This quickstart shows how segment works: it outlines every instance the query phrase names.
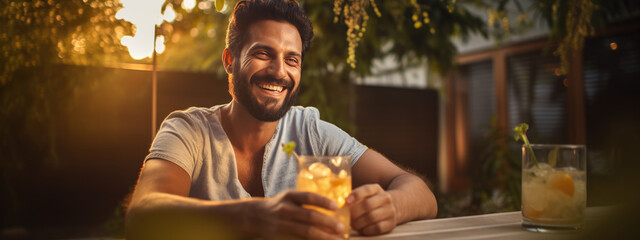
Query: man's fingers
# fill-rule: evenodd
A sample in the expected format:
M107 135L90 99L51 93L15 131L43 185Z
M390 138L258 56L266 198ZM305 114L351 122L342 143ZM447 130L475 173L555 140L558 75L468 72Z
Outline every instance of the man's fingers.
M387 233L391 231L392 231L396 224L392 221L383 221L367 226L358 232L362 234L363 235L377 235Z
M305 224L300 223L293 221L283 221L280 226L280 232L285 232L289 233L294 236L304 239L342 239L341 237L335 234L331 234L327 231L323 231L321 227Z
M290 219L301 223L305 223L310 225L322 227L330 230L336 233L342 233L344 229L343 224L337 220L337 219L324 214L318 211L297 206L293 205L288 205L283 209L287 219Z
M377 184L363 186L353 191L349 197L353 199L347 199L351 206L351 227L364 235L372 235L384 233L391 231L396 225L396 211L392 201L391 195L386 192Z
M388 208L377 208L363 215L358 218L353 218L351 226L354 229L358 231L362 231L372 225L376 225L385 222L389 222L395 226L395 216L392 209Z
M384 191L379 184L368 184L357 188L353 190L351 194L347 197L346 202L346 203L351 204L353 204L363 200L364 199L368 198L368 197L376 194L381 191Z
M379 208L385 205L391 206L392 202L390 195L386 194L379 194L370 197L363 201L357 202L351 205L351 211L350 209L352 219L357 219L363 215L371 211L371 210Z
M328 198L318 194L309 192L291 191L287 192L285 197L300 206L305 205L312 205L331 210L337 210L338 208L337 203Z

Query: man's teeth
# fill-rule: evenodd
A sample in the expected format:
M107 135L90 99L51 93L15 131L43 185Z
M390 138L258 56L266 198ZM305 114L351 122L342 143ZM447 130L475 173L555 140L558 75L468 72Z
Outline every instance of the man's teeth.
M262 84L258 86L261 87L261 88L273 91L280 92L284 89L283 88L282 86L278 86L272 85L271 85Z

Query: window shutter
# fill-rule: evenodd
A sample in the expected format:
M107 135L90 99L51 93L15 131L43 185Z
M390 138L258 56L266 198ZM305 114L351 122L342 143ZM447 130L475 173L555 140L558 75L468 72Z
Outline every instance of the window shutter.
M535 143L567 143L568 139L568 135L566 109L566 88L563 83L564 76L559 76L558 72L559 63L558 59L552 56L546 55L539 51L508 56L507 59L507 73L509 124L511 128L524 122L528 123L530 126L528 133L530 140Z
M600 174L607 173L615 163L624 164L637 157L636 150L640 141L640 106L640 53L640 32L636 31L619 35L588 39L585 44L584 53L584 66L583 70L586 106L587 145L589 166L590 172Z
M496 114L496 107L495 84L491 60L466 65L465 68L468 78L468 109L469 139L470 137L469 148L471 159L481 156L484 152L487 146L485 133L489 130L491 117Z

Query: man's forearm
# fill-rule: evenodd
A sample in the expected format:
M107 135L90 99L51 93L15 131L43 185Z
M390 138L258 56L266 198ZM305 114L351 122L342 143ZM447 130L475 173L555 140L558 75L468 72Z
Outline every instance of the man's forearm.
M388 186L387 190L391 196L396 209L397 215L396 222L399 224L418 219L425 219L434 218L437 213L437 205L435 197L426 184L419 178L411 174L407 173L395 177Z
M246 211L253 200L241 200L214 202L163 193L151 193L132 203L128 210L126 218L126 225L127 239L199 239L205 236L219 236L224 239L229 238L248 237L237 235L243 233L248 234L246 220Z

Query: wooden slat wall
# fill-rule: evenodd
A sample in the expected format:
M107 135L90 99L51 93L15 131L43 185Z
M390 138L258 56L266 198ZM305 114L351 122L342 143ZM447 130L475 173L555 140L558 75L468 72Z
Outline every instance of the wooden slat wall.
M27 168L25 180L15 186L21 197L21 208L24 212L24 224L36 229L47 227L52 223L71 229L104 224L135 183L144 158L148 153L151 142L151 73L146 71L104 68L94 68L63 66L57 70L56 74L77 74L84 71L92 72L92 76L76 86L72 95L68 97L68 101L51 102L52 108L64 110L56 112L54 121L57 134L57 148L59 163L53 167L49 166L31 165L26 161ZM191 106L210 106L229 102L230 97L227 91L227 80L217 79L211 74L176 72L158 72L158 127L169 112ZM66 238L70 236L51 232L46 238ZM18 149L23 153L31 149Z
M356 86L355 118L356 130L356 138L361 142L369 147L378 151L399 165L413 169L418 173L432 182L437 181L438 117L438 94L436 90L392 88L388 87Z

